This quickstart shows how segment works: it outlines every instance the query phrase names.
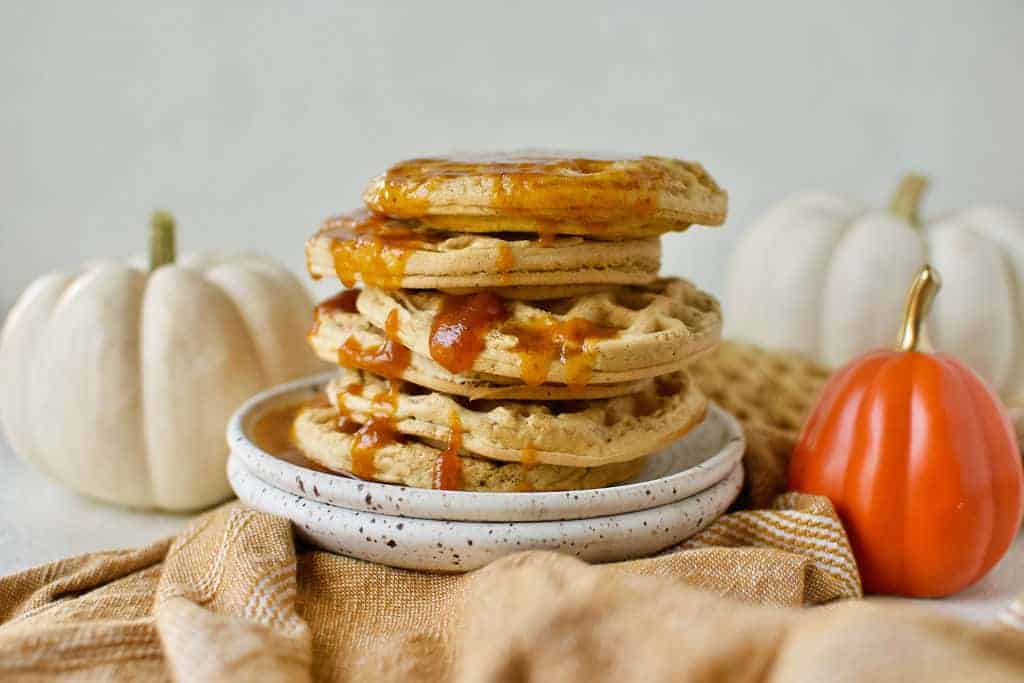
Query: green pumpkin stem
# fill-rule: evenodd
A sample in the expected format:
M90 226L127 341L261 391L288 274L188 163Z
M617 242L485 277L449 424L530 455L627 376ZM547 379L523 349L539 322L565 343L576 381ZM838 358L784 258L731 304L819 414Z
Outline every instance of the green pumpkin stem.
M897 346L903 351L908 352L916 351L920 342L923 323L931 308L934 299L941 287L942 282L938 272L929 265L925 265L918 274L908 293L903 320Z
M174 217L166 210L155 210L152 215L150 222L151 231L150 236L150 268L151 272L156 270L162 266L175 263L176 254L176 227Z
M923 195L928 185L928 178L918 173L909 173L904 176L892 198L889 207L890 211L908 222L915 227L920 226L919 209Z

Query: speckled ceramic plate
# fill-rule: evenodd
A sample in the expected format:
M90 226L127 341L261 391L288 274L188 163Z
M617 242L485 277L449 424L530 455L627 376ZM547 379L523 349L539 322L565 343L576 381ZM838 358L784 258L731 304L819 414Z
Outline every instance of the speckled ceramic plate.
M430 490L364 481L315 469L270 454L255 445L247 432L260 416L270 410L316 397L333 374L328 373L282 385L254 397L239 409L228 424L227 436L232 452L254 476L277 488L299 496L353 510L424 519L474 521L547 521L607 516L665 505L691 496L712 486L725 478L742 457L745 447L742 430L733 417L712 404L703 423L671 446L649 457L644 469L638 476L623 484L599 489L537 493L486 493Z
M290 519L301 539L331 552L398 567L434 571L468 571L482 566L502 556L527 549L548 549L568 553L590 562L618 561L649 555L679 543L710 524L723 513L739 493L743 477L742 465L736 464L726 478L701 493L670 504L629 513L578 520L538 522L468 522L415 519L337 507L282 491L252 475L236 455L230 457L228 467L229 480L241 500L251 508Z

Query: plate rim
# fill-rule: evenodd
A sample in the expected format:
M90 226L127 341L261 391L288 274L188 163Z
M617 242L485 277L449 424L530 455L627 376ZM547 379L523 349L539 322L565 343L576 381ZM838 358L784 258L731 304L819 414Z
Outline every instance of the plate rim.
M236 476L250 477L254 486L261 485L282 502L268 511L250 502L253 496L239 497L242 503L254 510L286 517L300 534L325 551L398 567L432 571L467 571L483 566L497 557L521 551L555 549L538 547L557 539L558 551L565 552L566 541L576 541L583 551L592 547L597 552L610 552L618 556L601 561L617 561L649 556L681 542L705 529L725 513L741 492L745 474L741 463L734 464L727 476L712 486L691 496L661 506L592 518L568 520L492 522L409 518L371 511L355 510L305 498L278 488L253 475L236 455L229 457L228 473L234 489ZM475 533L490 536L490 531L507 530L508 537L520 541L523 535L530 536L525 545L508 541L493 545L497 550L477 546L476 551L496 556L481 563L414 560L409 558L408 541L394 545L383 543L375 555L352 548L349 553L326 548L318 537L329 537L339 545L354 543L362 545L363 531L356 531L357 525L375 528L381 541L388 536L380 531L391 526L406 535L423 534L414 544L423 550L447 535ZM698 519L692 531L681 536L665 526L665 542L651 545L655 549L637 555L608 549L636 537L635 531L649 528L648 523L687 504L693 505L700 496L712 497L714 502L708 504L719 512ZM283 511L290 504L296 509L318 511L323 508L336 510L350 519L344 525L334 525L315 519L303 519ZM464 537L457 537L449 549L454 549L464 543Z
M298 497L347 509L406 518L504 523L523 521L558 521L586 519L638 511L676 502L710 488L730 475L734 465L741 461L746 448L744 432L735 417L710 400L705 421L712 415L726 424L727 438L719 451L694 466L659 478L599 488L544 492L501 492L445 491L363 480L338 473L318 471L289 462L259 448L247 435L245 428L254 416L276 404L285 404L289 395L310 392L327 383L337 373L328 371L284 383L255 394L238 408L227 423L226 436L231 453L236 454L253 476L270 485ZM267 480L254 470L262 462L267 469L282 469L287 474L279 481L290 482L300 476L329 477L331 489L345 487L345 504L325 500L321 495L313 496L299 485L294 487ZM691 492L652 504L645 504L652 486L666 490L701 469L708 470L720 469L721 474L701 488L681 487ZM604 508L581 514L568 512L568 508L587 509L613 496L627 503L621 509L613 513ZM402 502L413 509L407 512L390 510ZM456 511L453 507L461 508L467 512ZM581 502L581 497L593 499Z

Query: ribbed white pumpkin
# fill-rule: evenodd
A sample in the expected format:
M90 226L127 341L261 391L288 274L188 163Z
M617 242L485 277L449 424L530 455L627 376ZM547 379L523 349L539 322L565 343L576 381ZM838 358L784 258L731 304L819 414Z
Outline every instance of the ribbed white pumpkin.
M127 506L179 510L203 508L231 495L225 472L226 457L225 428L229 416L245 399L266 387L322 369L305 342L311 305L309 294L294 276L268 259L249 255L231 256L204 254L146 271L125 263L105 262L89 266L76 275L49 274L32 283L13 307L0 334L0 424L15 451L69 487L93 497Z
M904 287L927 261L943 273L944 289L929 319L926 335L934 346L965 361L1007 398L1024 394L1024 215L1005 208L976 208L957 212L923 225L916 214L926 180L914 175L905 178L887 210L870 210L859 203L834 194L805 194L780 202L749 228L731 258L725 313L729 335L757 343L800 351L835 367L864 351L893 345L892 330L898 329L904 306Z

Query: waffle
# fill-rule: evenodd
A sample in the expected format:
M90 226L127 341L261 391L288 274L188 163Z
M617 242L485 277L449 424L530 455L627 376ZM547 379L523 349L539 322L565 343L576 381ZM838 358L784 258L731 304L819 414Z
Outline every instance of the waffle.
M408 365L389 375L396 379L403 379L434 390L471 399L572 400L607 398L641 391L650 385L650 379L606 384L591 384L579 387L548 383L532 386L508 378L472 372L452 373L429 357L412 351ZM386 341L384 332L370 324L363 315L325 306L316 309L314 326L309 336L310 344L319 357L331 363L345 365L339 355L339 350L350 339L354 339L363 348L380 348Z
M569 284L565 285L507 286L487 288L505 299L516 299L528 301L540 301L556 299L561 299L609 291L618 285L602 285ZM443 287L438 290L445 293L458 295L471 294L482 290L478 287Z
M500 235L462 234L433 231L358 211L330 219L306 244L307 268L314 278L337 277L348 287L357 282L387 288L436 289L527 288L549 295L544 288L556 288L621 284L646 284L655 280L660 266L661 247L658 239L648 238L611 242L572 237L545 239Z
M579 234L612 238L632 237L685 229L693 223L719 225L726 219L727 195L699 163L660 157L573 157L541 153L515 152L480 155L412 159L392 166L386 173L371 180L363 194L364 203L372 210L398 218L421 220L434 227L465 232L517 231L542 233Z
M461 486L462 490L504 492L574 490L604 487L630 479L642 469L643 459L635 460L590 468L568 467L540 464L531 467L516 463L496 462L459 455L461 467ZM354 437L338 429L340 414L333 407L307 407L300 411L294 424L294 439L307 458L332 471L351 474L352 467L351 448ZM423 488L434 488L434 471L442 452L429 444L413 439L383 445L373 455L375 470L373 479L380 482Z
M546 382L575 385L618 383L656 376L679 370L690 356L713 346L719 339L722 317L717 300L683 279L662 279L644 287L620 287L606 292L550 302L532 303L521 301L509 301L510 318L486 332L484 346L471 365L471 371L538 384ZM438 292L387 291L367 287L358 298L355 306L375 326L382 329L391 310L397 310L399 341L420 355L430 356L431 324L444 299ZM542 325L554 326L561 330L583 320L615 336L608 338L589 338L573 353L567 354L568 345L538 353L521 343Z
M455 413L462 430L462 451L478 456L509 462L531 462L572 467L592 467L633 460L652 453L685 434L703 419L707 401L683 372L659 378L645 391L616 398L590 401L538 403L507 401L460 402L444 394L403 382L392 394L387 382L369 373L353 370L344 370L327 388L328 399L355 423L365 424L381 410L382 398L387 397L397 432L436 444L444 444L449 437L449 426Z

